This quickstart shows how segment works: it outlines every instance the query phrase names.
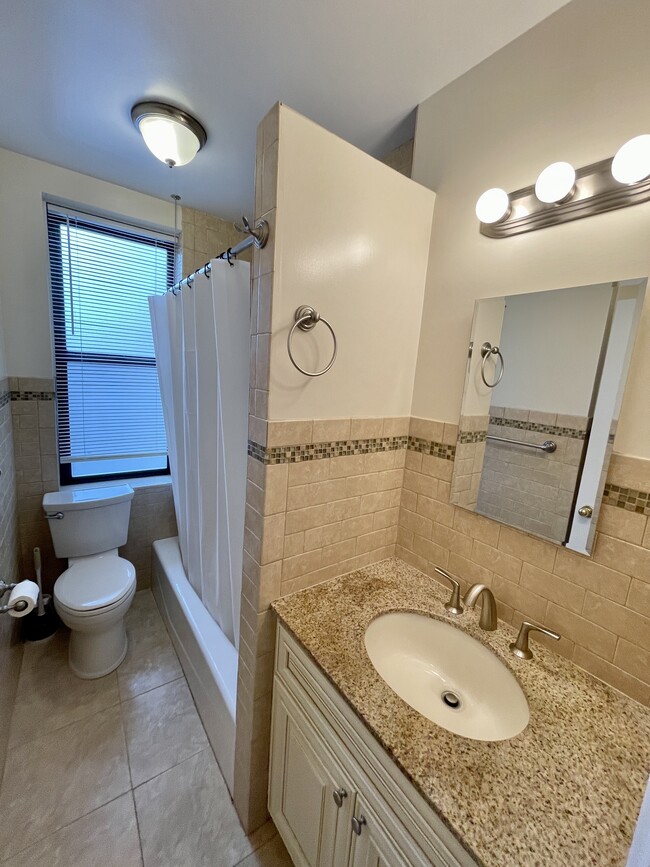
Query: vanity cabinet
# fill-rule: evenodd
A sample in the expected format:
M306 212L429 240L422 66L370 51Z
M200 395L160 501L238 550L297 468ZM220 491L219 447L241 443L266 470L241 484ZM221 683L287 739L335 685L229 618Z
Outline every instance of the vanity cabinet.
M464 867L475 867L474 861L406 778L286 629L280 623L277 634L272 721L269 795L269 811L295 864L299 867Z

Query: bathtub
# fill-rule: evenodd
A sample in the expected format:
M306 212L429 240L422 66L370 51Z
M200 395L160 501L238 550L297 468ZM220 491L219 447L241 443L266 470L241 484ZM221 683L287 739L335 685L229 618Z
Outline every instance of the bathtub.
M182 564L177 537L153 542L152 590L158 606L178 655L207 734L231 795L233 791L235 740L236 699L238 655L236 650L215 622L188 581Z

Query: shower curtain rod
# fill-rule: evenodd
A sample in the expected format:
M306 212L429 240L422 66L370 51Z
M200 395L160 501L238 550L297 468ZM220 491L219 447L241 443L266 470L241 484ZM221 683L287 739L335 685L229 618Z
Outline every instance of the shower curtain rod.
M225 259L229 262L239 254L254 245L258 249L263 248L267 243L269 232L268 222L261 218L255 223L255 227L251 228L249 221L242 216L242 226L235 223L235 228L239 231L247 234L247 237L234 246L214 256L215 259ZM210 274L211 266L209 261L203 266L176 283L167 290L175 294L185 286L190 286L197 276Z

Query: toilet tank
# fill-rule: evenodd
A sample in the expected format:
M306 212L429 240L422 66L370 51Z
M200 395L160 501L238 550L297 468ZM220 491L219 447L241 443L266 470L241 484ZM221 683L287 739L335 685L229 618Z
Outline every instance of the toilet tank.
M126 543L133 490L128 484L86 489L65 490L44 494L43 507L50 529L56 555L60 558L70 558L93 555L117 548Z

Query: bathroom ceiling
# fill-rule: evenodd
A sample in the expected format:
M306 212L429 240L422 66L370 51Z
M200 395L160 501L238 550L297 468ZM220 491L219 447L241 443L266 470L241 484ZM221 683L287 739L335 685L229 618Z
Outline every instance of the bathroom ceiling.
M231 218L252 210L256 124L278 99L373 155L381 155L411 137L417 104L562 6L567 0L312 0L250 0L226 3L221 0L3 0L0 12L0 146L159 197L180 193L183 203ZM169 170L148 152L130 120L130 106L144 97L168 101L191 111L208 130L208 143L189 166Z

